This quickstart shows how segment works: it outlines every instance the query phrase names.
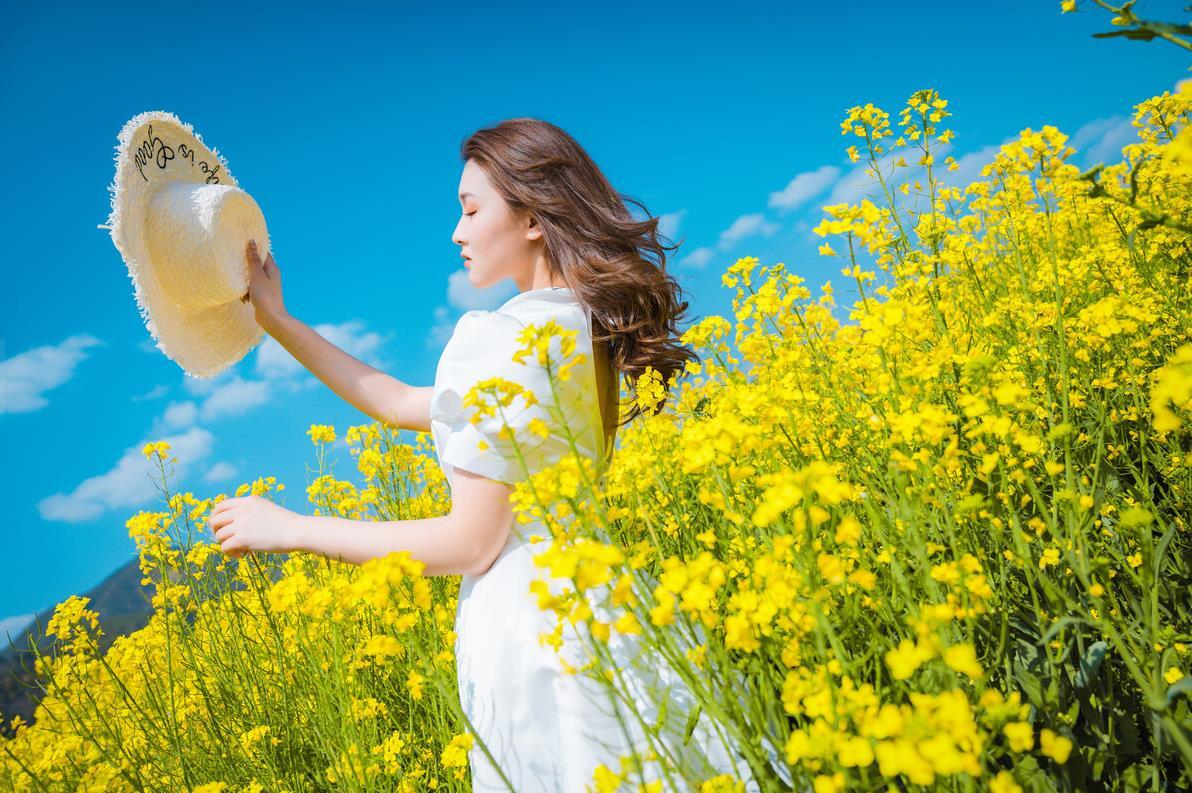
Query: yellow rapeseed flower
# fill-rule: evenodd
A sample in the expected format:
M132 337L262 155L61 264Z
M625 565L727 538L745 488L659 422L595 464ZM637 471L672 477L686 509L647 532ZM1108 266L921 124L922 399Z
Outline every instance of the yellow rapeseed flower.
M333 425L328 425L312 424L307 432L313 443L330 443L336 441L336 433Z
M1010 722L1003 726L1003 732L1007 738L1011 750L1018 753L1030 752L1034 745L1034 732L1031 723L1019 721L1021 722Z
M985 672L978 661L974 646L970 643L965 643L948 647L943 654L945 663L951 668L973 679L980 678Z
M1040 733L1040 751L1058 764L1065 764L1073 747L1072 740L1058 734L1049 729L1045 728Z

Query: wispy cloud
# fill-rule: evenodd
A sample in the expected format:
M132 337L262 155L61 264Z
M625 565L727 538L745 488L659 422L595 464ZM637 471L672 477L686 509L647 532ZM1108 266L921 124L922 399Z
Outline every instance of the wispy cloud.
M439 349L445 346L453 333L455 324L458 318L447 306L439 306L434 309L433 316L433 323L427 337L427 346L432 349Z
M273 391L270 381L246 379L232 370L228 375L210 380L198 380L188 377L185 387L196 392L198 399L170 402L161 415L155 419L149 435L153 436L230 416L242 415L268 402Z
M766 207L784 215L798 210L791 227L797 232L806 232L809 238L819 239L810 231L825 205L858 202L867 196L876 201L881 188L877 179L868 172L872 167L866 160L845 167L829 164L795 174L782 189L769 194ZM743 214L718 235L716 244L693 249L679 264L695 269L703 269L721 252L727 252L744 240L754 236L771 236L781 228L783 224L771 220L762 212ZM943 184L962 186L978 178L982 168L994 158L1001 146L1018 138L1015 134L996 145L986 146L958 157L955 170L948 171L943 164L944 158L952 153L954 145L933 143L933 153L937 164L934 168L936 178ZM917 164L922 154L914 145L885 152L877 158L878 167L892 185L926 179L926 168ZM900 157L907 165L893 167Z
M143 455L142 450L148 439L127 448L113 466L105 472L86 479L68 493L56 493L39 501L37 507L40 515L44 520L72 523L94 520L110 510L123 510L138 507L160 495L155 479L158 474L155 465ZM163 440L171 445L170 455L178 459L170 475L180 481L185 479L190 468L210 456L214 435L201 427L194 427L183 433L162 437L153 437L152 441Z
M154 422L149 435L154 436L231 416L243 415L284 395L316 386L320 383L312 374L272 337L266 337L256 349L253 370L256 377L244 377L236 366L212 378L183 377L183 388L193 399L170 402ZM339 324L321 323L311 327L331 343L371 366L384 370L387 364L381 357L381 352L391 336L368 330L361 320L351 320Z
M981 170L995 159L1002 146L1010 143L1017 139L1016 135L1004 139L1001 143L987 146L972 152L967 153L956 159L957 169L950 171L945 171L939 179L942 183L955 187L963 187L981 178Z
M1121 148L1137 139L1137 132L1130 119L1123 116L1112 116L1087 122L1070 135L1067 144L1078 151L1071 160L1082 167L1089 167L1099 162L1109 163L1121 160ZM945 157L953 153L953 144L933 144L933 153L936 159L935 174L940 183L957 187L963 187L981 178L981 170L996 157L1002 147L1019 140L1019 133L1004 137L999 143L985 146L956 158L956 169L948 171L942 164ZM868 194L877 193L878 181L866 173L868 163L860 163L844 174L834 185L824 204L855 203ZM908 165L895 173L894 183L926 179L926 168L917 164L921 153L915 148L905 147L885 153L878 161L883 173L889 174L891 163L901 155Z
M450 307L460 311L479 310L494 310L518 292L517 286L511 280L483 289L474 288L469 281L466 270L455 270L449 275L447 300Z
M768 208L790 211L801 206L827 189L839 177L840 169L832 165L824 165L814 170L797 174L782 190L769 194Z
M709 247L701 247L694 250L690 253L680 260L678 264L696 269L703 269L712 259L715 253L713 249Z
M755 212L739 216L726 228L720 232L715 245L695 248L679 259L679 266L699 270L704 269L716 256L718 252L727 252L744 240L756 236L772 236L782 228L781 224L768 219L763 212ZM838 179L841 169L833 165L823 165L813 170L799 173L792 177L782 189L768 194L767 207L784 214L794 211L825 191ZM685 214L687 210L682 210L679 214Z
M225 461L218 461L209 468L202 478L206 482L219 482L226 481L236 476L238 472L237 468L231 464Z
M132 396L131 400L135 402L149 400L157 398L163 395L169 391L169 387L163 384L159 384L145 394Z
M862 160L851 167L833 184L831 190L820 206L844 203L857 203L863 198L880 191L880 184L877 178L867 173L873 166L866 160ZM898 183L916 178L925 170L916 164L921 157L921 153L917 148L904 147L893 150L887 150L877 157L878 167L888 180ZM936 167L937 174L945 172L942 166L943 158L951 151L951 145L933 144L932 150L937 160L941 165ZM901 158L906 161L907 166L895 168L893 164Z
M1087 122L1071 134L1067 144L1078 150L1073 159L1085 168L1101 163L1107 165L1121 161L1121 149L1128 143L1137 142L1137 129L1133 125L1131 119L1123 116L1112 116Z
M183 402L171 402L160 417L160 425L155 425L149 434L154 435L162 434L163 428L182 428L192 426L198 420L198 404L192 400Z
M737 218L728 228L721 232L718 242L718 247L722 250L727 250L743 238L756 235L770 236L778 230L779 224L766 221L764 215L760 213L752 213Z
M170 442L183 467L200 462L210 454L213 434L203 425L223 418L247 414L285 393L304 389L318 384L296 360L269 336L256 348L255 377L242 376L238 367L232 367L216 377L203 379L185 376L181 380L184 391L192 398L172 401L153 419L147 438ZM60 492L43 499L37 506L44 519L75 523L95 519L107 512L138 505L158 491L148 477L153 470L141 453L145 441L127 449L109 471L84 480L68 492ZM313 328L332 343L369 364L381 368L386 364L378 358L388 337L366 329L363 322L354 320L338 324L318 324ZM215 463L204 473L205 481L223 481L236 475L236 469L228 463ZM144 395L133 397L134 401L153 399L168 392L168 387L160 384Z
M199 411L200 421L209 421L225 416L243 415L251 410L268 402L270 394L270 382L259 380L248 380L240 377L236 377L213 392L203 401Z
M25 645L25 638L19 633L29 626L35 618L35 614L31 613L11 616L0 619L0 650L6 649L10 644L10 636L16 646L23 649Z
M470 310L495 310L519 292L515 284L509 280L486 289L477 289L470 284L466 270L456 270L448 276L447 304L436 307L433 313L434 322L427 336L426 343L430 349L440 349L450 338L460 315Z
M57 345L47 345L31 349L0 362L0 415L7 413L27 413L42 409L50 403L43 394L71 380L79 364L88 357L88 349L105 343L87 334L76 334Z
M349 320L338 324L322 323L311 326L314 330L334 345L372 366L383 369L387 363L379 357L386 343L392 340L394 333L384 334L369 330L362 320ZM306 368L272 337L268 335L257 348L254 372L258 377L267 380L276 380L294 377L307 372Z
M675 212L665 214L658 216L659 224L657 229L659 233L673 240L677 241L680 227L683 218L687 213L687 209L682 209Z

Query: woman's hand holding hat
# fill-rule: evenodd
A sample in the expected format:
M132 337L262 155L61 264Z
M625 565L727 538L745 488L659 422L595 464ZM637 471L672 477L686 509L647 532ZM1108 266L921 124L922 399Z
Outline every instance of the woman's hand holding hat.
M258 325L267 330L271 324L286 313L282 296L281 275L271 251L262 263L254 241L250 239L247 248L247 260L250 267L250 280L249 291L241 300L251 300Z
M205 379L214 377L244 358L269 332L260 320L279 323L287 319L263 316L281 309L276 265L269 261L268 274L259 276L246 266L242 251L246 240L255 239L262 253L272 248L263 213L254 200L233 177L224 158L206 144L191 126L167 111L150 111L138 114L124 124L118 135L115 178L111 186L111 213L102 228L107 229L127 269L139 313L157 348L190 376ZM251 282L252 302L243 299Z

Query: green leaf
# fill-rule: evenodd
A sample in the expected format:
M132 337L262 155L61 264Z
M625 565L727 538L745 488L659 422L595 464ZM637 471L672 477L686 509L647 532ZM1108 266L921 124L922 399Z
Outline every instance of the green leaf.
M1033 756L1027 755L1018 762L1014 769L1015 780L1022 785L1025 791L1032 793L1055 790L1056 786L1049 776L1039 765L1037 761Z
M655 724L655 728L658 732L664 729L666 722L668 707L668 699L670 698L663 697L660 702L658 714Z
M1167 690L1165 698L1165 708L1171 708L1181 694L1192 692L1192 676L1185 676L1170 686Z
M1157 546L1154 556L1154 562L1156 569L1162 571L1162 561L1169 545L1173 539L1176 527L1174 522L1162 536Z
M1097 641L1089 646L1079 661L1079 669L1075 678L1075 687L1082 689L1089 687L1096 678L1098 670L1109 647L1105 641Z
M1149 41L1156 38L1157 34L1149 30L1132 28L1123 30L1097 33L1090 34L1097 38L1124 37L1133 40Z
M1115 753L1119 763L1141 754L1139 730L1135 720L1136 716L1133 708L1124 707L1120 704L1113 706L1113 730L1117 748Z
M1148 764L1136 764L1125 768L1121 775L1120 789L1129 793L1136 793L1149 788L1152 776L1152 767Z
M1016 658L1014 662L1014 678L1029 700L1036 708L1043 709L1044 705L1041 684L1038 678L1029 672L1020 660Z
M684 729L684 744L689 743L699 717L702 711L702 704L698 702L688 716Z

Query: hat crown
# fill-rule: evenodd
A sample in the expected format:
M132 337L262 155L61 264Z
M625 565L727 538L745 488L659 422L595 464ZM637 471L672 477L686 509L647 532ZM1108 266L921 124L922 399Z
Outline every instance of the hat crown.
M249 271L246 255L246 242L256 238L261 257L268 251L266 225L260 208L248 193L234 186L176 181L161 186L150 199L144 219L145 239L155 266L155 274L168 298L184 311L196 311L238 300L249 288Z

